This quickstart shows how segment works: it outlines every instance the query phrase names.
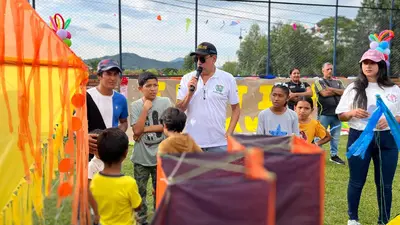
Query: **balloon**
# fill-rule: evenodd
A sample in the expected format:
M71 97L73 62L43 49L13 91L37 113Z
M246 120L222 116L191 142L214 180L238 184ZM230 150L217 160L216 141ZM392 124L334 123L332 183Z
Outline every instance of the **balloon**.
M67 31L63 29L59 29L56 33L61 39L66 39L67 37Z
M64 27L64 29L67 29L70 24L71 20L70 18L66 20Z
M68 196L72 194L73 189L72 185L66 182L64 183L63 183L59 185L57 193L58 193L58 196L63 198Z
M373 49L375 49L380 46L378 42L374 41L373 40L370 44L370 48Z
M389 47L389 43L386 41L382 41L381 43L380 41L379 47L383 49L385 49Z
M54 16L56 19L58 23L58 25L57 23L59 29L65 29L64 26L65 28L65 23L64 18L60 15L62 14L56 13ZM62 24L61 26L61 22L62 20Z
M376 50L382 52L382 54L384 50L382 48L378 47L377 46Z
M71 33L68 31L67 30L67 34L66 38L71 39Z
M388 60L388 55L384 54L385 61Z
M83 94L77 93L76 93L72 96L71 101L71 103L77 108L81 108L85 104L85 100L86 98Z
M391 52L389 48L386 48L383 53L387 55L390 55Z
M391 30L385 30L381 32L378 39L380 40L378 41L390 41L394 36L394 32ZM384 36L388 35L387 36L387 37Z
M59 168L59 172L64 172L62 173L69 172L73 167L73 163L72 163L70 158L65 158L61 160L58 166Z
M57 31L57 27L53 18L54 17L49 16L50 21L52 25L53 30Z
M71 40L66 38L66 39L63 40L64 43L68 45L66 46L70 47L72 44Z
M369 36L369 40L372 41L376 41L377 43L378 39L374 34L370 34Z
M390 67L390 63L391 62L387 61L386 62L387 67Z
M57 25L57 29L61 29L61 25L60 27L61 23L61 20L57 17L55 17L56 25Z

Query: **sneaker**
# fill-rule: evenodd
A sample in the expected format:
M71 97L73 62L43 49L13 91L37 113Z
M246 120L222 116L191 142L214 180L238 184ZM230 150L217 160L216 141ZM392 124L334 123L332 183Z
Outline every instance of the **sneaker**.
M353 220L348 220L348 221L347 225L361 225L361 223L357 222L359 221Z
M336 164L345 165L345 162L336 155L334 157L333 155L330 159L330 161L336 163Z

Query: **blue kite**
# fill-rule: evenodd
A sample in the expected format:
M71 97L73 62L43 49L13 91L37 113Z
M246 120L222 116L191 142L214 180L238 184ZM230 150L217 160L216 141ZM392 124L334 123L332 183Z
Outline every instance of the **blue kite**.
M374 130L373 130L376 126L382 114L384 114L386 118L389 127L390 127L392 135L393 135L398 149L400 150L400 126L393 115L383 101L379 94L377 94L377 107L372 114L370 118L366 127L360 136L349 148L349 150L346 155L348 159L352 156L359 156L364 159L366 151L374 136Z

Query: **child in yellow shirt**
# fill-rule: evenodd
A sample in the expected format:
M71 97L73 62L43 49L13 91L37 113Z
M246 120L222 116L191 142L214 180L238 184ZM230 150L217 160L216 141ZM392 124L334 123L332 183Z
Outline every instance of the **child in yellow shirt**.
M94 175L90 185L90 190L97 204L98 212L100 214L95 216L100 218L100 225L135 225L136 223L134 212L139 210L142 202L141 196L139 195L138 186L134 178L130 176L126 176L121 173L122 162L124 161L128 152L128 145L129 143L127 135L123 131L118 128L108 128L101 133L97 139L98 154L104 165L104 169Z
M313 144L315 136L321 139L314 144L320 146L330 141L331 137L330 135L318 120L312 119L310 116L313 111L314 107L313 101L311 97L307 97L301 96L295 104L295 110L298 116L299 122L300 136L308 142Z

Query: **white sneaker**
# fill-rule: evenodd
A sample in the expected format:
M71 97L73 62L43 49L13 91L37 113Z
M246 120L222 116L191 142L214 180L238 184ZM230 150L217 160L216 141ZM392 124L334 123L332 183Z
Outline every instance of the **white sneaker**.
M359 221L353 220L348 220L348 221L347 225L361 225L361 223L357 222Z

